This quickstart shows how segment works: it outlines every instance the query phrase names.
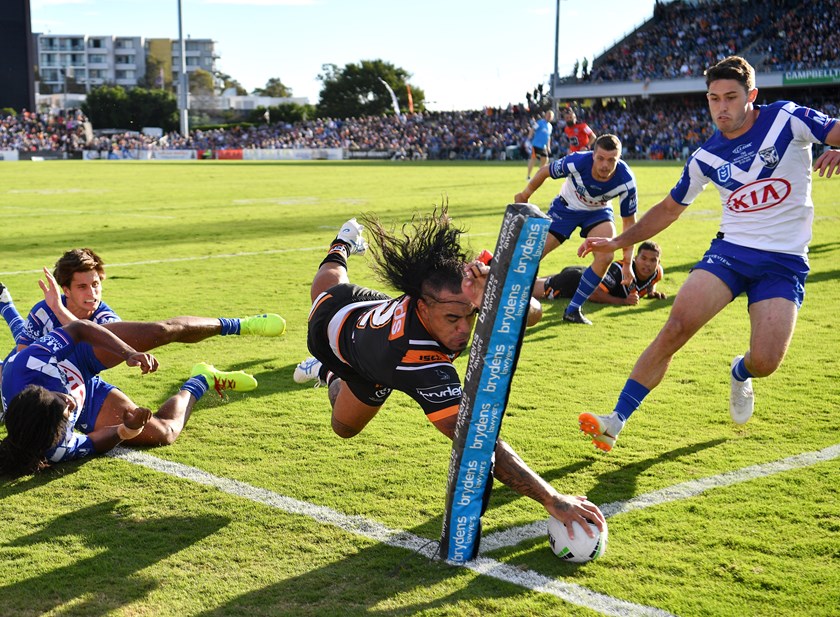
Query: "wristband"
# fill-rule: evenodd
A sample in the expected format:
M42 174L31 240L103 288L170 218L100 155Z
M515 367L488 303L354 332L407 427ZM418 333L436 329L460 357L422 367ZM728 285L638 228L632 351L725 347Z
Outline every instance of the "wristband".
M142 427L134 429L128 427L124 424L122 424L117 427L117 433L121 440L129 440L135 437L141 433L143 429Z

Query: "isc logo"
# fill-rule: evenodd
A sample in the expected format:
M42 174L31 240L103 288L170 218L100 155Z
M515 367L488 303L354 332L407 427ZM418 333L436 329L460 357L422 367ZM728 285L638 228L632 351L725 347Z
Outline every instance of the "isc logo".
M780 178L761 179L746 185L729 195L725 207L732 212L753 212L773 207L783 202L791 192L791 185L787 180Z

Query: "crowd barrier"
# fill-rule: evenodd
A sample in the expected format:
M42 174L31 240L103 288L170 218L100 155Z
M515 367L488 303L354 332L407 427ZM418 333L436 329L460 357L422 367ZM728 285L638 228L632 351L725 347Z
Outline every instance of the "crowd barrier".
M303 148L301 149L218 149L208 150L202 149L194 150L190 149L174 150L153 150L131 149L102 151L86 150L79 153L79 157L85 160L341 160L348 157L342 148ZM16 159L0 157L0 160L18 160Z

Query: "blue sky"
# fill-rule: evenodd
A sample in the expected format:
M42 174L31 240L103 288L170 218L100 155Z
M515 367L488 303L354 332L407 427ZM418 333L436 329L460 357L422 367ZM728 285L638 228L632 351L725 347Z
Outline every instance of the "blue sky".
M217 42L218 68L236 79L248 90L263 86L270 77L279 77L296 95L316 104L321 83L316 79L324 63L342 66L365 59L382 59L413 74L409 82L425 91L428 108L436 110L469 109L523 102L525 93L548 81L554 64L555 0L424 0L408 4L390 0L181 0L184 34L196 38L210 38ZM60 34L109 35L178 38L178 0L31 0L33 31ZM592 58L653 15L654 0L560 0L560 75L570 73L575 59Z

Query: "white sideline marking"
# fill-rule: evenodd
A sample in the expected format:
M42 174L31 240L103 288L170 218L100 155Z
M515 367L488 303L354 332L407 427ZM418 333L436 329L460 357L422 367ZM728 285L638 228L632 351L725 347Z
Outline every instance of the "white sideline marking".
M809 466L840 457L840 443L821 450L793 456L777 461L746 467L742 469L679 484L640 495L630 499L604 504L599 507L606 518L620 514L698 495L708 490L728 486L790 470ZM524 541L544 537L547 532L547 521L539 521L534 523L483 536L481 543L481 552L517 545Z
M123 267L143 266L147 265L169 263L212 260L213 259L228 259L255 256L261 256L296 252L325 251L326 247L320 246L318 247L306 247L287 249L275 249L271 250L210 255L196 256L177 258L159 259L120 263L110 263L106 265L108 269ZM40 274L44 271L41 269L34 269L32 270L4 271L0 272L0 276L7 276L25 274ZM484 233L462 234L465 236L475 237L492 235L496 235L495 233L483 232Z
M404 531L393 530L384 525L360 516L349 516L326 507L294 499L235 480L219 477L194 467L161 459L139 451L118 446L107 455L176 477L189 480L290 513L308 517L319 523L334 526L351 533L398 548L409 550L433 559L437 553L437 543ZM531 571L525 571L484 556L457 567L464 567L477 573L533 590L555 596L568 602L616 617L636 616L673 617L670 613L651 607L636 604L611 597L572 583L565 583Z

